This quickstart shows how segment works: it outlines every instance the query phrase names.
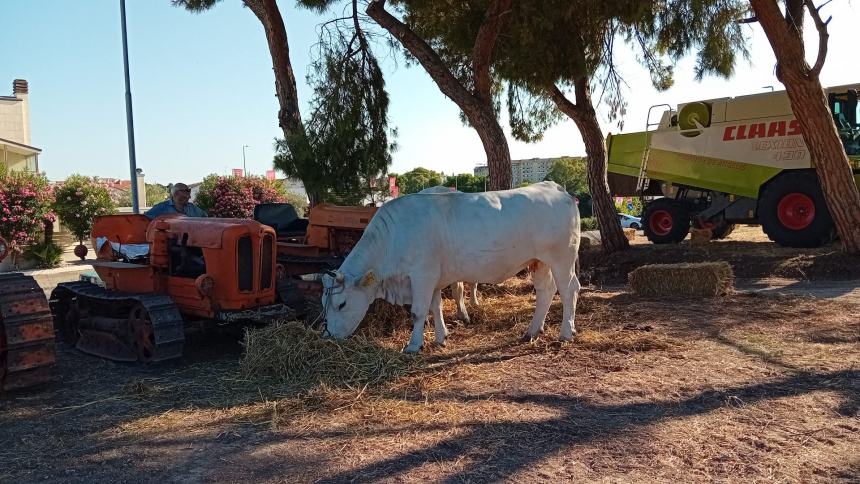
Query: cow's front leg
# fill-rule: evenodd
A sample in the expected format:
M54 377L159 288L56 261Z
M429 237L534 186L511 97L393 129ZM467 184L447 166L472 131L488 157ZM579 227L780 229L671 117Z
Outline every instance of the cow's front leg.
M442 311L442 305L441 290L435 290L431 304L431 310L435 325L434 329L435 337L435 342L437 345L444 346L446 337L449 334L444 321Z
M413 323L413 329L409 344L403 351L407 353L418 353L423 346L424 332L424 327L431 304L430 305L434 293L433 289L425 289L413 287L411 312L411 316Z

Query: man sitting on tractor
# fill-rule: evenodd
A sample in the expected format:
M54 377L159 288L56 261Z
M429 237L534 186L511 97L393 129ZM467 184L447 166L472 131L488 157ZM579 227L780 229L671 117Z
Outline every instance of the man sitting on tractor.
M155 205L144 214L151 219L166 214L178 214L193 217L208 217L207 213L189 201L190 197L190 189L183 183L176 183L171 188L171 198Z

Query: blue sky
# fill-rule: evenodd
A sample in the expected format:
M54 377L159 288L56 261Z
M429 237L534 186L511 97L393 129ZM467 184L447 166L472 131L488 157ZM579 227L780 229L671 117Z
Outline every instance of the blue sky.
M209 173L223 173L242 164L242 145L247 145L248 170L259 175L271 167L273 138L282 135L276 121L277 103L269 54L260 22L237 0L224 0L211 11L196 15L171 6L169 0L127 0L130 60L138 166L144 169L149 182L197 181ZM73 173L128 178L128 170L121 43L118 0L0 0L0 15L4 25L0 43L0 95L10 95L13 78L25 78L30 84L32 144L43 149L40 165L54 181ZM390 121L399 133L392 171L403 172L420 165L446 173L467 172L486 159L476 133L460 124L457 107L441 94L422 69L389 60L384 63L391 98ZM773 55L758 25L747 27L753 45L751 62L742 61L733 80L707 79L700 83L692 81L692 60L683 60L676 71L676 86L667 92L655 94L644 72L629 53L621 57L622 69L630 86L625 131L638 131L644 127L646 113L650 105L753 93L768 85L782 88L773 74ZM846 0L836 0L824 10L835 17L830 27L830 52L821 78L825 86L860 82L856 53L857 6ZM311 96L305 77L322 16L296 8L293 3L281 0L301 102L306 105ZM582 154L584 150L577 129L569 121L549 130L543 141L533 144L510 142L514 159ZM618 132L618 128L604 122L604 130ZM814 38L810 39L810 56L816 52Z

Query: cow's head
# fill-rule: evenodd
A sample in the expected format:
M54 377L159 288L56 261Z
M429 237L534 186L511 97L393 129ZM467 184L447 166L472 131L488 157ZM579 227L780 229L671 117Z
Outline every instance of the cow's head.
M373 271L369 271L362 276L354 277L339 271L326 273L322 279L324 289L322 301L326 319L326 332L331 336L337 339L344 339L351 335L357 328L376 296L377 284Z

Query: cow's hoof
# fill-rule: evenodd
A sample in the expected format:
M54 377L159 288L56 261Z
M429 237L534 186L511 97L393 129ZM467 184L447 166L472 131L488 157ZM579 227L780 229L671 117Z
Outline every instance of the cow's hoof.
M576 334L575 330L571 335L560 335L559 340L561 342L569 342L573 340L576 335Z
M404 348L403 352L407 354L418 354L421 350L423 346L424 345L421 345L414 347L410 345Z
M437 346L442 347L446 347L446 341L442 340L443 341L436 341L433 343Z
M528 333L526 333L521 337L521 341L524 342L529 343L533 342L537 339L537 335L532 335Z

